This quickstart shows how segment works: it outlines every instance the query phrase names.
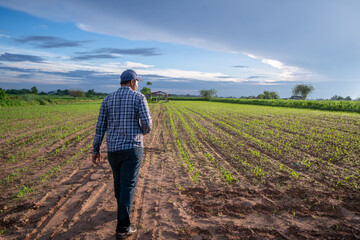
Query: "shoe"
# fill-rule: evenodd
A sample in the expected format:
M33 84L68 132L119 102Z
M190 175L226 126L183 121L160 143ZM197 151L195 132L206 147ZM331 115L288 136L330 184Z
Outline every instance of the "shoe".
M116 239L124 239L131 235L133 235L137 230L137 228L133 225L131 225L128 230L127 232L122 233L116 232Z

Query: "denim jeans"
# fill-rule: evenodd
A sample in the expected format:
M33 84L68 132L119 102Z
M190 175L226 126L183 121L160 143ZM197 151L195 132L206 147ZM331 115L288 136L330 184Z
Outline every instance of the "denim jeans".
M118 219L117 225L116 232L127 232L130 225L130 215L136 184L137 186L138 176L139 172L143 155L143 148L139 147L141 148L137 148L112 152L108 152L108 160L111 166L113 172L114 184L115 197L117 201L118 208L117 221Z

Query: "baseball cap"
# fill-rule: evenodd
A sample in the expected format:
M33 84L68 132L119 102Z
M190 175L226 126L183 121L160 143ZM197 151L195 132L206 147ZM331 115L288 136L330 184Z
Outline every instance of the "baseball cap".
M121 78L121 83L127 82L133 80L131 79L135 79L139 81L144 81L142 80L144 79L137 75L137 74L134 70L128 69L124 71L121 75L120 80Z

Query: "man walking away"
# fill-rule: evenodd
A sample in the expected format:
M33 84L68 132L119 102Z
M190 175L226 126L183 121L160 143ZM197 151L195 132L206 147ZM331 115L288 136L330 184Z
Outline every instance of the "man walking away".
M117 201L118 208L116 234L116 239L123 239L137 231L136 227L130 224L130 214L136 185L137 185L139 171L143 155L143 135L149 133L152 127L152 121L146 98L143 94L137 92L139 78L135 71L128 69L121 74L121 87L116 91L105 98L101 104L98 120L96 126L96 132L93 144L93 152L92 161L97 165L101 160L100 147L106 131L107 133L106 139L108 154L108 160L111 166L113 173L115 197Z

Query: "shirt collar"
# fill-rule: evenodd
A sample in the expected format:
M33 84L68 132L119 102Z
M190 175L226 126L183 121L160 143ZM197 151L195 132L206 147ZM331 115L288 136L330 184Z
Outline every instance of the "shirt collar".
M121 86L120 90L121 89L125 89L132 90L131 87L127 86Z

